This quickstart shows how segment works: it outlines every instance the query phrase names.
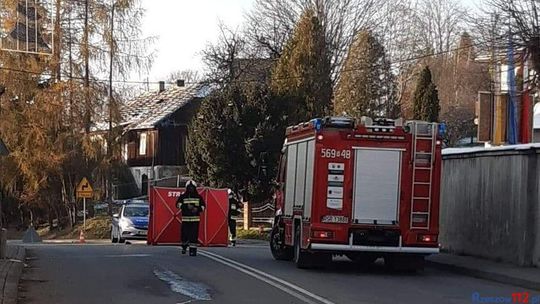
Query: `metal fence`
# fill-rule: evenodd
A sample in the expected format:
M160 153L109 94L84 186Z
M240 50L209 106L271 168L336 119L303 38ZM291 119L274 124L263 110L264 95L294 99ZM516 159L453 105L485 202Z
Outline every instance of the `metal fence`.
M272 224L274 219L275 210L273 202L267 202L269 203L260 204L250 208L252 221L253 224L263 225L266 224ZM237 217L237 223L243 223L244 221L243 213ZM244 208L242 212L246 212L246 208Z
M540 266L540 210L539 206L540 188L540 145L517 145L513 146L492 148L448 149L443 152L443 164L440 221L440 242L443 248L454 253L472 255L497 260L501 260L521 265L533 265Z

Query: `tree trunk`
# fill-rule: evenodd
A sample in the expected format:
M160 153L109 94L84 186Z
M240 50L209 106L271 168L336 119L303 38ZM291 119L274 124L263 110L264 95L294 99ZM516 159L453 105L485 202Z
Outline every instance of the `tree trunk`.
M56 38L54 42L54 55L56 67L56 71L55 72L57 81L61 81L61 52L60 52L62 44L61 43L62 36L61 33L61 0L56 0L56 5L55 9L56 17L54 26L54 30Z
M25 227L24 213L22 209L20 204L19 203L19 207L18 210L19 208L20 224L22 229L26 228Z
M53 208L50 204L48 207L47 219L48 218L49 231L52 231L53 229L53 219L52 210Z

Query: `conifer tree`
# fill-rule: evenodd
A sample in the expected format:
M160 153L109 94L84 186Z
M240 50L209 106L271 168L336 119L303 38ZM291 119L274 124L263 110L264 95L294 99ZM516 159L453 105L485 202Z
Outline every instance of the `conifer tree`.
M320 117L330 114L331 109L332 86L330 77L331 69L329 55L325 38L324 28L314 10L308 9L302 15L293 33L275 67L272 74L271 89L278 95L287 97L288 102L293 104L294 111L290 115L289 122L294 123L307 120L316 117Z
M426 66L421 72L418 80L414 94L414 119L432 122L438 122L440 107L437 88L433 82L430 69Z
M369 31L360 31L357 36L350 49L343 68L336 90L334 104L336 114L340 115L344 114L358 118L362 116L378 117L381 116L395 118L398 116L398 105L396 104L394 92L395 80L390 69L390 62L387 60L384 47L380 43Z

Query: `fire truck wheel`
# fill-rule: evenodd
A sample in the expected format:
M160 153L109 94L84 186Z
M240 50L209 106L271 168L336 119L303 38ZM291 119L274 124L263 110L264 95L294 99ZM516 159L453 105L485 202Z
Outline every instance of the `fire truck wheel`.
M392 270L397 271L406 272L410 272L423 271L425 262L424 256L418 255L390 255L384 257L385 266Z
M301 269L310 268L313 266L314 259L314 256L310 253L303 250L300 245L301 241L300 234L300 230L298 227L296 230L295 228L294 249L294 256L293 260L297 267L298 268L303 268Z
M293 251L291 247L285 245L284 241L284 237L279 228L279 226L274 226L271 232L270 239L271 252L275 260L284 260L288 261L292 260L293 256Z
M372 264L377 260L378 256L373 254L365 253L350 253L346 255L346 256L354 262L361 265L367 265L365 266Z

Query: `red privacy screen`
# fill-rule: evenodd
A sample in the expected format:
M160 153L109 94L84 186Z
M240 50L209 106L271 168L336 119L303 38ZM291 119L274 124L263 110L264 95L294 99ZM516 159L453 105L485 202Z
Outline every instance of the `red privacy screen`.
M151 245L180 244L180 238L181 216L180 211L176 206L176 200L184 190L183 188L172 188L150 187L149 195L150 205L150 211L147 244ZM207 206L205 212L201 215L201 219L199 233L199 241L202 246L227 246L228 242L228 227L227 223L228 203L228 194L226 189L198 188L198 191L205 201Z

